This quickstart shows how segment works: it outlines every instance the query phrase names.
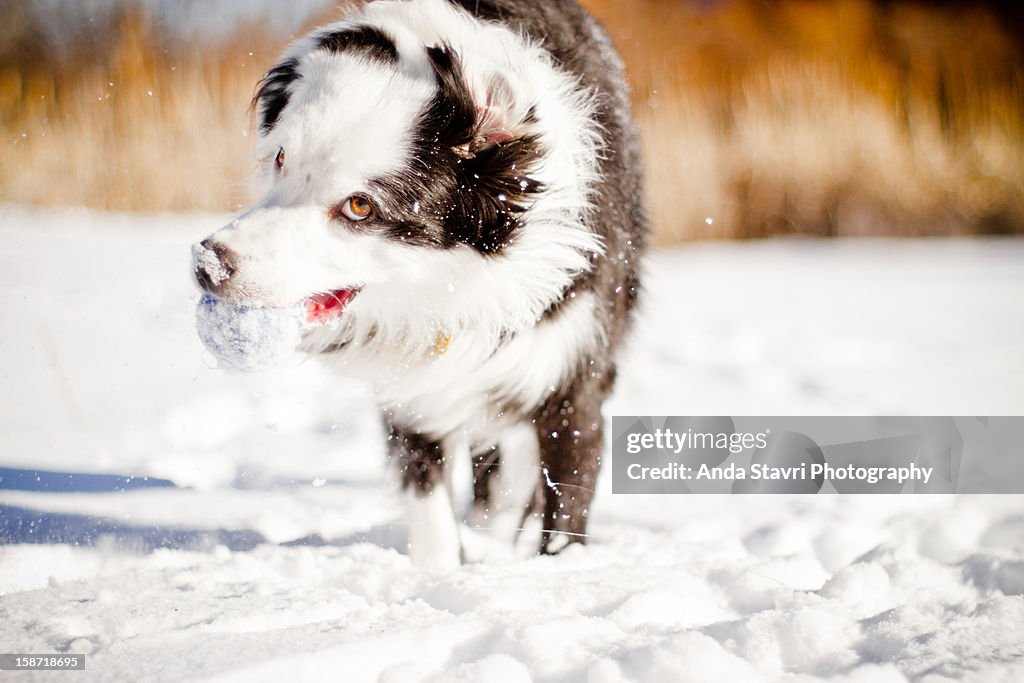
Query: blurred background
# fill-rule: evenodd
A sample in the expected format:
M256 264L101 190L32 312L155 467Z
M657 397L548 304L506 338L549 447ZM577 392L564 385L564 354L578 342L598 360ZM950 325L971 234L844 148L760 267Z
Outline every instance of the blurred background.
M651 213L658 243L800 234L835 236L1024 233L1024 11L1019 3L853 0L587 0L583 2L605 23L628 64L646 151ZM49 206L77 205L116 211L235 211L248 202L253 128L249 104L255 84L287 42L311 26L338 17L342 11L333 0L78 0L3 0L0 13L0 202Z

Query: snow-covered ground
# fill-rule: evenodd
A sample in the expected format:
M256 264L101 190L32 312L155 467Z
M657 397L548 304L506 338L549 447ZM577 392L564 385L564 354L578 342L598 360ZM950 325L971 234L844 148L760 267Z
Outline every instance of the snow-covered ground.
M831 496L813 497L613 496L603 480L593 510L591 543L555 557L518 557L467 529L467 544L476 561L451 574L419 573L408 561L399 499L388 479L378 423L361 388L327 375L314 361L263 376L229 376L215 369L194 335L188 245L225 219L206 215L118 216L72 211L53 213L0 207L0 401L0 653L86 652L85 674L1 674L10 680L422 681L790 681L1024 681L1024 496ZM1024 414L1024 239L959 241L792 241L694 245L651 255L645 309L608 414Z

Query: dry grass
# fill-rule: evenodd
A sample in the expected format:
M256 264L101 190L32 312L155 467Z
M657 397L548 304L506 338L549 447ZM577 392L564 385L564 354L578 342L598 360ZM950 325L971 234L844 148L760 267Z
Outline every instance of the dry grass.
M281 38L268 39L249 32L215 51L188 45L165 48L144 13L130 13L120 18L109 47L95 63L36 67L32 64L0 70L0 140L8 141L7 162L0 166L0 201L47 205L83 205L97 208L134 211L187 210L236 210L248 200L248 180L256 165L250 155L252 126L249 104L256 83L282 46ZM252 46L264 46L256 53Z
M611 30L630 70L647 156L651 212L660 242L707 238L751 237L794 232L824 234L1024 232L1024 83L1019 46L993 15L979 10L939 10L910 3L878 5L867 0L736 0L707 6L678 0L584 0ZM246 180L251 170L248 103L255 82L284 42L244 30L232 43L212 51L184 45L169 50L141 13L124 15L90 61L55 64L24 60L0 67L0 140L9 145L0 172L0 201L42 204L76 204L120 210L235 209L246 200Z
M796 232L832 235L1024 232L1024 91L1019 47L991 13L896 3L886 8L864 0L762 2L755 0L719 3L714 11L702 11L693 4L659 0L643 3L608 0L586 2L613 32L629 68L646 147L652 215L662 241L711 237L751 237Z

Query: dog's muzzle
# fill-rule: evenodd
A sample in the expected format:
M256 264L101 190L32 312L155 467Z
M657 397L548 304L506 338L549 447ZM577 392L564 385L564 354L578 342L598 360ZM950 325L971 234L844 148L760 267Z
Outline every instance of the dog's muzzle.
M227 246L208 238L192 246L193 268L196 279L200 287L211 294L222 295L229 283L230 279L237 269L235 255Z

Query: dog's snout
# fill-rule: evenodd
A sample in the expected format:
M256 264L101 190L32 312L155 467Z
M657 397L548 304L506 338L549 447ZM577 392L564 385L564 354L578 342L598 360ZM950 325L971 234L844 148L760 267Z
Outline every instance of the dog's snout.
M222 293L231 277L236 271L236 261L234 253L225 245L210 238L208 238L193 246L193 263L196 280L204 290L214 294Z

